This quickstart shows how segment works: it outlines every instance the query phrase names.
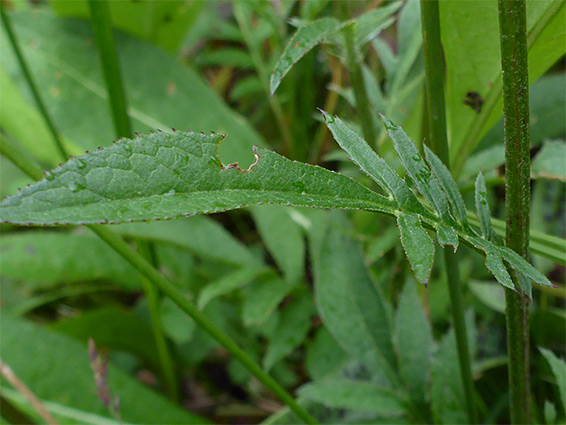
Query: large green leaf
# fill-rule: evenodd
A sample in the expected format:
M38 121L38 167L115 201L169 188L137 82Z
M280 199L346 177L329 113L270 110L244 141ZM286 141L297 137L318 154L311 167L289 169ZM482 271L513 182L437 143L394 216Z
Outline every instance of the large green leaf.
M1 358L31 390L40 399L59 404L63 404L67 407L79 410L86 414L95 414L106 418L110 417L108 411L96 394L96 388L86 345L80 343L60 334L42 328L29 322L0 313L0 325L2 337ZM162 397L150 390L115 366L108 364L108 384L112 393L120 397L120 407L122 419L125 423L206 423L204 419L181 409ZM61 418L62 423L67 423L68 419Z
M400 374L407 386L412 398L422 407L425 403L427 398L430 375L431 357L433 346L431 327L425 313L417 292L417 286L410 280L406 282L399 302L395 325L395 339L399 361Z
M139 282L140 276L136 270L103 242L91 235L56 232L45 232L33 231L3 235L0 239L0 276L7 278L13 278L35 287L47 287L62 283L69 283L93 280L111 280L119 283L129 289L139 289ZM85 251L89 253L88 258L84 256Z
M77 143L84 149L96 149L103 140L113 140L114 132L108 108L106 92L96 48L92 34L90 21L75 19L60 19L40 10L34 13L16 12L12 14L13 24L29 66L33 71L38 87L45 88L42 92L47 107L62 134ZM197 131L213 131L230 134L233 142L221 147L221 154L230 162L238 161L247 165L254 160L250 149L251 145L265 145L264 141L244 119L229 109L216 93L192 70L179 63L177 59L151 44L118 31L115 36L124 84L128 98L128 111L134 131L147 132L154 129L168 130L172 128ZM2 30L0 31L0 47L4 53L0 58L0 64L20 86L23 92L27 94L27 88Z
M495 0L478 2L441 2L440 7L440 16L442 31L442 40L445 51L447 74L447 123L450 136L451 150L451 162L458 173L466 159L486 132L498 121L502 114L502 98L501 69L497 4ZM565 53L566 28L565 24L566 9L562 0L527 1L527 24L529 47L529 80L532 84Z
M315 297L319 313L328 330L345 351L362 362L377 376L382 376L391 382L395 380L393 370L395 362L393 352L390 308L380 289L374 284L365 266L359 244L346 234L345 221L334 217L329 225L322 229L319 234L310 236L321 240L311 241L311 256L313 260L315 284Z
M463 386L461 376L458 367L458 356L456 348L456 342L454 331L450 330L448 334L444 337L434 358L432 370L431 401L432 412L435 419L435 423L442 424L447 424L466 423L467 419L465 408Z
M255 204L268 203L329 208L363 208L371 210L382 210L390 207L391 202L349 178L318 167L291 161L262 148L255 148L256 162L247 170L241 170L234 164L223 166L217 153L222 136L177 132L173 133L158 133L129 140L124 139L112 146L72 160L46 175L45 179L25 189L19 194L5 200L0 206L2 220L16 223L53 224L110 223L174 218L179 216L224 211Z

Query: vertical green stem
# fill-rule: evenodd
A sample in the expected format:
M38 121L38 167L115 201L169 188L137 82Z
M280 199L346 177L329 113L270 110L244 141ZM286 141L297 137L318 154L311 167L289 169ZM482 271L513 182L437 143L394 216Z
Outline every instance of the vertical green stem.
M168 349L166 337L162 326L161 307L160 303L161 299L159 290L149 282L146 278L142 278L141 281L143 289L148 305L154 338L161 366L163 376L169 396L179 402L179 388L173 361ZM148 259L154 268L157 264L154 244L148 241L138 241L139 251L141 255Z
M350 79L356 102L356 111L360 119L364 137L370 146L377 150L377 133L376 124L365 86L360 59L361 55L355 42L354 24L352 22L343 29L343 33L346 51L348 68ZM346 19L349 15L349 2L345 1L338 1L340 19Z
M505 167L506 245L525 258L528 256L530 189L530 140L528 74L528 56L526 22L526 0L498 0L502 65L504 116L504 127L506 159ZM529 338L528 318L529 300L528 295L506 289L507 346L509 359L510 407L511 424L527 424L531 422L530 411ZM517 288L517 275L513 274Z
M4 6L0 4L0 13L1 19L13 50L17 58L19 65L31 91L34 99L39 110L52 135L56 147L65 162L68 158L68 154L64 146L60 135L55 126L51 117L48 113L47 109L26 63L12 27L10 19L4 8Z
M439 7L437 0L421 0L421 14L425 63L426 92L429 129L428 143L430 147L445 164L449 168L449 151L447 139L444 90L444 59L440 36ZM451 252L449 248L444 248L442 252L449 291L459 359L459 364L464 390L468 419L471 424L477 423L477 416L474 401L473 381L469 348L464 313L464 306L461 289L460 273L455 253Z
M119 64L114 42L111 25L111 19L109 7L106 0L89 0L89 4L91 15L94 35L96 40L105 81L108 91L113 121L116 133L120 137L131 137L132 134L129 117L127 113L127 104L122 82L120 75Z

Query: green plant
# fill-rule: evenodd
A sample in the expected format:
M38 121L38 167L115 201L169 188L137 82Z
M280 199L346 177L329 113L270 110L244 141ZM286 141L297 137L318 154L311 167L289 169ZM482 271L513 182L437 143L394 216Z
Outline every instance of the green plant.
M462 144L457 135L448 146L443 110L446 105L449 124L460 108L431 87L443 87L440 38L451 32L451 4L427 15L437 2L423 2L423 31L443 31L424 43L424 65L419 54L422 43L418 2L412 1L358 14L340 4L331 17L315 18L328 7L325 1L301 4L297 32L286 41L287 4L234 2L235 23L225 23L219 32L249 48L222 52L221 70L211 80L221 92L235 63L246 63L258 72L239 80L241 108L268 138L280 131L273 143L297 162L275 153L248 124L243 124L195 75L152 50L146 66L167 66L175 76L142 83L136 60L122 62L126 93L136 92L125 105L116 58L104 53L114 48L97 36L97 47L106 66L105 82L111 103L116 134L124 137L130 124L144 133L75 157L44 174L36 163L51 164L53 151L44 146L32 159L11 141L31 143L17 117L2 109L13 122L2 120L2 153L36 182L0 203L0 219L6 223L44 226L85 225L113 250L87 234L65 231L9 232L3 237L3 276L13 281L42 282L44 293L33 292L28 304L15 302L19 315L71 296L52 284L100 279L118 284L110 292L132 294L142 276L144 298L133 311L108 308L113 303L125 305L117 296L91 297L94 288L78 286L77 293L87 300L84 315L54 322L54 335L4 312L2 356L42 398L48 411L59 420L96 423L109 413L89 399L71 398L64 406L24 368L45 349L55 370L63 370L58 354L67 349L82 377L89 375L88 364L75 359L85 347L61 334L83 341L91 335L103 345L135 354L137 365L150 365L175 400L181 370L198 370L214 347L221 346L240 364L223 359L215 362L226 365L230 378L256 397L263 396L249 376L253 376L289 407L267 418L267 423L318 422L336 423L390 421L454 423L476 421L476 414L491 423L501 417L507 391L498 390L496 404L478 373L495 380L503 358L484 354L484 363L477 361L476 328L489 324L500 305L494 301L502 288L476 281L494 278L513 297L540 300L531 293L531 280L541 285L542 320L550 320L548 304L562 305L564 297L546 275L553 263L564 265L565 240L531 229L530 246L541 272L500 240L500 234L513 226L491 218L489 203L500 204L488 187L494 176L491 168L480 171L475 181L476 218L466 209L465 181L457 182L447 165L452 151ZM316 78L312 48L325 41L333 82L342 56L354 91L333 85L324 103L334 109L340 97L358 109L366 141L357 134L356 127L330 112L322 112L323 124L343 150L328 153L341 172L298 161L311 157L318 163L328 151L325 129L303 114L318 96L316 84L297 96L299 82L290 78L296 71ZM85 40L76 34L62 41L79 57L33 56L41 66L54 66L66 73L62 88L101 97L100 77L90 75L80 60ZM132 412L133 403L123 396L121 413L125 421L154 421L149 405L170 412L169 422L202 421L149 392L145 408ZM532 9L531 44L563 36L548 11L565 13L556 1ZM224 224L245 240L258 232L264 244L255 250L244 246L216 222L204 217L181 217L249 208L256 228L251 231L247 213L229 215ZM60 37L59 19L39 14L33 26L24 12L18 26L29 36ZM186 116L176 110L187 101L195 115L188 118L196 128L221 130L229 136L173 130L148 132L148 127L169 128L160 122L182 123ZM563 411L547 391L552 387L541 385L535 397L544 410L534 413L551 424ZM111 394L143 393L128 376L113 368L108 375ZM80 140L83 132L55 108L54 121L69 129L58 146L76 155L78 149L64 137ZM395 23L393 14L400 10L397 56L378 34ZM36 416L16 390L3 388L2 397L26 415ZM449 282L454 328L450 329L437 291ZM85 246L100 259L96 266L85 267L70 246ZM117 33L118 52L127 48L134 54L151 47ZM512 421L528 421L528 414L520 415L513 392L524 380L511 383ZM28 252L38 253L37 274L18 266ZM544 350L553 375L560 384L563 362ZM444 273L436 273L433 234L443 249ZM306 350L304 366L312 382L305 383L297 363L298 346ZM109 18L92 14L99 32L109 35ZM478 113L471 125L482 128L497 112ZM113 340L107 328L111 323L122 336L134 329L138 337ZM556 60L556 52L534 52L547 64L545 70ZM412 279L429 286L428 307L423 309L423 292ZM420 147L411 140L430 134L431 145ZM370 42L373 68L361 61ZM55 3L60 12L81 15L80 11ZM300 383L297 401L286 390ZM307 134L318 134L312 146L305 145ZM493 311L476 301L486 299L495 304ZM537 374L546 374L546 363L537 362ZM321 209L354 210L353 216ZM143 86L142 92L128 87L134 80ZM252 163L248 138L256 142ZM365 174L343 161L347 155ZM305 275L307 249L312 276ZM260 101L259 113L253 111L251 99ZM0 75L0 82L10 90L10 80ZM485 267L479 266L477 252L485 256ZM48 259L51 245L60 259ZM145 350L143 336L156 343ZM49 105L39 108L47 122ZM82 31L80 21L74 21L72 31ZM490 91L490 102L497 102L497 91ZM509 85L504 78L503 92L507 100ZM382 111L382 126L372 108ZM21 338L27 350L14 349ZM69 271L59 273L61 258ZM426 107L421 86L426 78ZM32 74L26 73L27 83L34 87ZM179 89L191 96L175 98ZM278 124L274 133L269 124L272 118ZM272 254L268 262L257 251ZM92 10L107 3L91 2ZM476 316L464 306L475 305ZM403 271L407 260L413 273ZM312 327L315 315L323 322ZM32 344L41 337L44 347ZM120 13L112 3L109 13ZM394 122L405 122L406 132ZM149 316L150 328L140 317ZM382 72L381 82L372 72Z

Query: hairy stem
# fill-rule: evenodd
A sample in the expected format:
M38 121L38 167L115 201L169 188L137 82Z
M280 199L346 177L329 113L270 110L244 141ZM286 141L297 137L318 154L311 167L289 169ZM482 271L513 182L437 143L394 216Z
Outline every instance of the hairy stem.
M443 65L444 59L440 36L439 9L438 0L421 0L421 15L425 64L425 73L429 136L428 143L432 151L449 167L449 151L447 139L444 88L444 69ZM446 272L459 359L460 372L462 379L469 423L473 424L477 423L477 416L474 401L473 379L471 369L470 354L464 312L465 312L461 289L460 272L455 253L451 252L449 248L443 248L442 253Z
M102 66L103 74L108 91L112 116L116 134L120 137L131 137L132 133L129 117L127 113L127 104L122 82L120 75L119 64L112 33L110 12L108 4L106 0L89 0L89 4L93 27L93 30L97 45Z
M528 74L528 56L526 22L526 0L498 0L503 88L506 181L505 188L506 220L506 245L525 258L528 257L530 189L530 140ZM511 424L527 424L531 422L530 410L529 341L528 314L529 298L523 293L506 290L507 345L509 360L510 406ZM513 274L516 288L518 275Z
M4 9L4 5L0 3L0 16L12 48L17 58L18 63L25 78L28 83L31 92L37 106L42 116L52 135L54 143L57 149L64 161L68 160L68 154L65 148L59 133L56 128L50 115L49 114L24 58L15 34L13 31L10 19L8 15Z
M360 59L361 55L356 45L355 40L354 24L352 23L342 29L346 50L348 70L353 91L356 102L356 112L360 119L364 137L370 146L371 146L377 151L377 133L376 124L365 86ZM348 1L339 1L335 4L339 6L340 19L346 19L349 15Z

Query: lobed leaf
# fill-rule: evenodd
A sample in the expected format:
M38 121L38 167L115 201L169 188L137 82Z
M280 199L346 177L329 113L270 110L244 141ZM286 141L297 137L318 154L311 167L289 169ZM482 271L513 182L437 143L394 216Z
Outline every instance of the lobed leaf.
M439 216L448 223L452 217L449 216L448 203L446 198L435 175L433 175L414 145L414 143L402 129L401 127L395 124L383 115L380 115L397 152L405 168L421 193L435 209Z
M465 239L478 249L484 252L486 256L485 264L487 268L500 284L510 289L515 290L515 288L510 276L502 260L497 246L490 242L482 238L474 236L466 236Z
M398 213L397 221L401 236L401 241L408 259L418 281L427 286L434 259L434 245L432 240L422 227L419 219L416 214L412 214Z
M387 163L374 152L363 138L362 138L351 129L339 118L322 111L327 126L335 139L342 149L344 149L361 168L396 200L399 207L408 212L414 212L422 214L427 214L425 209L408 186Z
M158 132L131 140L124 139L107 148L75 158L51 172L47 172L45 178L0 203L0 217L2 221L21 224L55 225L60 224L111 223L166 219L202 213L214 213L256 204L268 203L325 208L362 208L372 210L390 210L392 202L366 188L352 179L322 168L292 161L259 147L255 147L256 162L247 170L242 170L235 164L223 166L217 153L222 136L214 134L208 135L183 132L169 133Z
M539 284L546 286L554 286L545 275L535 268L522 257L513 250L507 247L497 246L497 248L501 256L507 263L521 274Z
M270 91L272 96L275 93L282 80L292 67L296 63L309 51L327 37L335 33L345 26L347 22L342 23L333 18L322 18L309 23L299 28L291 38L277 62L271 76L270 83Z
M459 244L458 234L450 227L443 225L438 225L436 228L438 242L442 246L450 245L454 247L454 252L456 252Z
M456 183L453 178L449 170L443 162L426 145L423 145L426 159L433 173L437 178L440 185L444 191L451 206L454 217L462 224L467 224L467 210L461 194Z

